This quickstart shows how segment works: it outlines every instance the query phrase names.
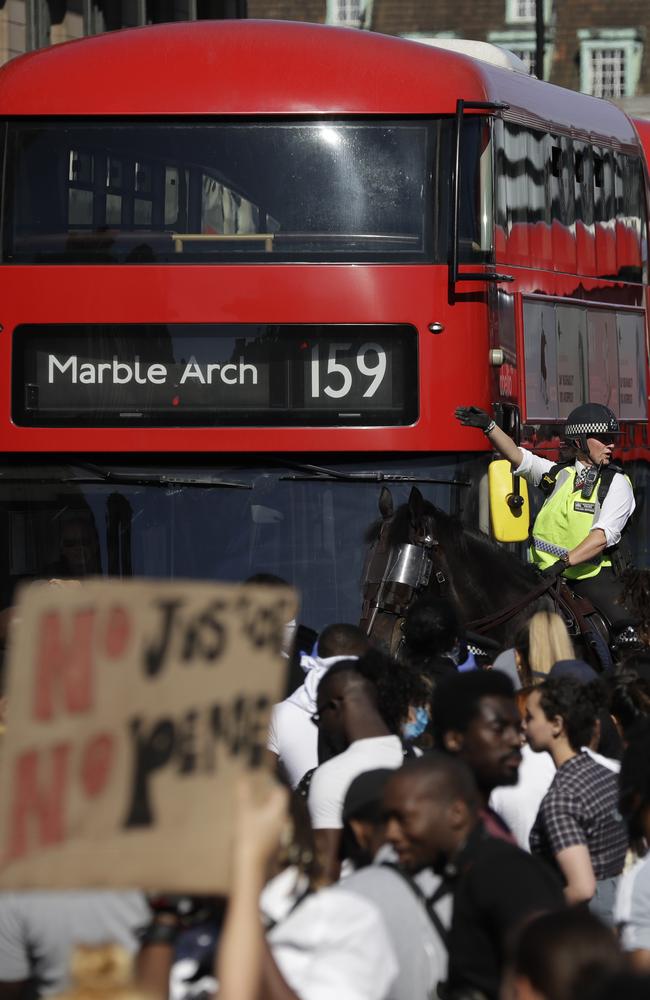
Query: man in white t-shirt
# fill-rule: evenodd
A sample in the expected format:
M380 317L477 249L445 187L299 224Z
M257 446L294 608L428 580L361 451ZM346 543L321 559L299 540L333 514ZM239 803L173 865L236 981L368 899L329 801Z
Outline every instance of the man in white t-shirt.
M369 644L366 634L357 626L344 623L337 623L326 627L319 636L316 655L302 655L300 665L306 676L304 683L285 700L274 706L270 722L267 748L279 763L291 786L295 789L306 772L318 766L318 732L310 717L316 710L316 696L319 683L330 667L343 659L355 659L367 651Z
M342 812L346 793L353 779L363 772L380 768L399 768L403 762L404 752L401 738L396 734L408 711L408 693L405 689L401 705L399 688L392 692L391 705L382 705L376 681L382 670L394 670L393 662L373 651L357 661L342 661L331 668L320 683L317 696L317 709L312 718L319 728L322 740L336 754L316 769L311 780L308 802L316 844L328 879L335 882L340 872L339 854L343 823Z

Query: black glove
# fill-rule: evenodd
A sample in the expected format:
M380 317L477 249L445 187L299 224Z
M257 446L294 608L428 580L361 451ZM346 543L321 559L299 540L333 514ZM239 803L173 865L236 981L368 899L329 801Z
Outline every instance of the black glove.
M541 571L541 576L546 579L559 577L567 568L567 564L563 560L559 560L548 567Z
M458 407L455 412L456 418L465 426L478 428L484 431L492 422L492 418L489 414L475 406L469 406L467 407Z

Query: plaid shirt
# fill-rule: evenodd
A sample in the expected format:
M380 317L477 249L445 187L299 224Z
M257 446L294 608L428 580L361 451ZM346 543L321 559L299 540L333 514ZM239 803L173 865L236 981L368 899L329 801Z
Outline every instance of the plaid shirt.
M581 752L559 767L550 787L542 802L530 835L530 846L533 853L544 855L550 859L563 849L580 844L588 846L595 878L599 880L621 874L628 845L627 834L623 819L618 811L618 776L607 768L597 763L585 752Z

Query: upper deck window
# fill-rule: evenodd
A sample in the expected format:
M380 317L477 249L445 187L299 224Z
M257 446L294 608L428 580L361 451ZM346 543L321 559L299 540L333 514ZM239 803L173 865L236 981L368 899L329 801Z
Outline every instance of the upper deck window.
M288 123L58 123L10 123L8 208L4 260L20 262L73 261L134 262L210 260L395 259L420 257L430 251L430 179L435 145L435 128L423 122L328 122Z
M11 120L7 127L7 165L4 204L3 262L8 263L146 263L328 261L396 262L446 260L451 121L435 120L257 121L146 122ZM462 162L470 187L475 181L480 150L468 134L468 151ZM464 219L470 248L477 220Z

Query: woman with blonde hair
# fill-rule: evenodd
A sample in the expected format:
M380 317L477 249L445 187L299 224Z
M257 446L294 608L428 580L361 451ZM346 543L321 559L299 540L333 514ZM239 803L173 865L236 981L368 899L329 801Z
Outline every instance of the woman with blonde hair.
M534 614L520 630L515 639L515 658L522 686L527 687L544 680L555 663L560 660L574 659L575 653L564 619L556 612L540 611Z

